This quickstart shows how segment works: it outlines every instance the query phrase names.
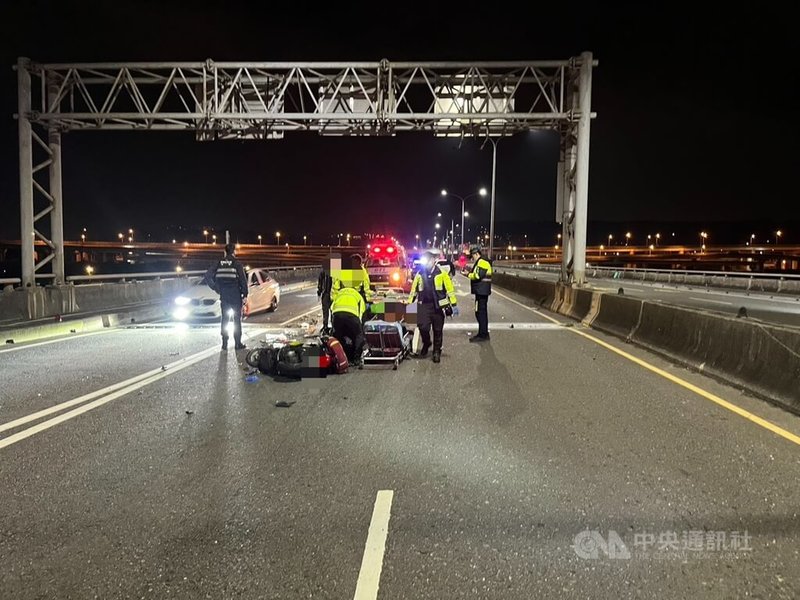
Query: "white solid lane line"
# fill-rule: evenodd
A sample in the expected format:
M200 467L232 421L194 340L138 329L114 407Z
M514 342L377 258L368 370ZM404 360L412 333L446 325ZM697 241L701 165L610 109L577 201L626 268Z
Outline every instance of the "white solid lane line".
M0 354L28 349L39 346L78 339L84 337L98 335L128 329L138 329L138 327L132 327L124 325L106 328L98 331L76 334L65 334L57 338L31 343L23 343L19 345L13 345L13 347L0 349ZM289 290L283 293L287 295L295 295L296 292L307 288L296 288L298 289ZM281 324L282 326L300 317L310 313L305 313ZM164 327L174 327L174 324L165 324ZM142 326L144 327L148 324L143 322ZM296 297L306 297L301 294ZM219 325L218 321L215 326Z
M0 432L15 428L49 415L60 412L76 405L83 404L82 406L0 440L0 449L6 447L58 424L104 404L190 366L208 357L218 353L218 347L215 346L188 357L121 382L29 415L4 424L0 425ZM285 326L294 321L320 310L315 308L295 316L283 322L278 326ZM254 338L259 335L265 333L266 329L261 328L251 332L249 337Z
M562 330L565 328L561 325L550 323L526 322L519 323L503 322L489 322L489 331L502 330ZM477 323L445 323L444 330L455 330L468 331L477 330Z
M28 428L6 438L0 440L0 449L4 448L82 414L109 402L193 365L219 352L218 348L214 347L200 352L186 359L183 363L168 370L159 370L156 374L113 392L89 403Z
M50 340L26 344L16 345L10 348L0 350L0 354L5 353L51 344L64 341L73 340L85 337L98 335L110 332L116 330L115 328L109 328L98 331L79 334L68 334L65 336Z
M706 298L690 297L688 299L711 303L725 305L733 305L733 303L731 302L723 301L719 301Z
M354 596L354 600L376 600L380 581L380 577L388 532L388 526L391 513L391 507L393 496L393 490L380 490L377 494L369 529L360 571Z

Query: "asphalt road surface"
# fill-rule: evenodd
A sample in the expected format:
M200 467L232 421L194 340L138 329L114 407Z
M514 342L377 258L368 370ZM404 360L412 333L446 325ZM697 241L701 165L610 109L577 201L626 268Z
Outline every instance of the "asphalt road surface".
M634 298L734 315L743 307L747 310L748 317L768 322L800 328L800 296L787 294L770 294L758 292L752 292L670 284L637 282L629 280L617 280L601 278L591 280L589 284L591 289L609 293L617 293L621 287L625 294ZM514 269L500 267L501 270L513 271L523 276L534 277L548 281L558 281L558 274L549 272Z
M0 598L337 598L426 599L475 598L800 598L800 419L623 343L526 306L525 299L495 293L490 300L491 343L470 344L466 337L475 329L467 292L459 291L464 314L448 323L442 364L409 358L397 371L377 366L325 379L282 382L263 377L247 382L240 352L220 352L216 326L177 327L167 322L0 350ZM317 300L312 290L285 296L277 313L249 319L246 332L251 337L313 318ZM278 400L294 402L288 409L274 406Z

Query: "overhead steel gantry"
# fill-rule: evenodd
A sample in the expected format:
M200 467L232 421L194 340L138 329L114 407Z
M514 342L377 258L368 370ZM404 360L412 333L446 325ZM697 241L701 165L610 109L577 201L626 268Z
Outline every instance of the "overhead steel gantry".
M22 261L22 284L30 288L39 279L64 284L63 213L61 175L61 134L68 131L109 130L164 130L193 131L199 140L281 138L288 131L311 131L323 135L378 136L410 131L428 131L440 136L505 137L525 129L559 130L562 139L557 188L557 219L563 225L563 281L584 284L591 100L592 53L586 52L575 58L557 61L470 62L324 62L302 63L253 62L109 63L40 64L22 57L17 61ZM37 260L34 248L36 238L44 242L51 252Z

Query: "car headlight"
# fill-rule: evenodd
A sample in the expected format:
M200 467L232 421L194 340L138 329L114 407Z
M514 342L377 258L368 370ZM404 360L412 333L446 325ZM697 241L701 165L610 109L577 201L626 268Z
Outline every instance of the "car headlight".
M177 320L185 320L189 316L189 312L188 309L184 308L177 308L173 313L173 317Z
M190 303L190 298L182 296L179 296L175 298L174 303L178 306L184 306Z

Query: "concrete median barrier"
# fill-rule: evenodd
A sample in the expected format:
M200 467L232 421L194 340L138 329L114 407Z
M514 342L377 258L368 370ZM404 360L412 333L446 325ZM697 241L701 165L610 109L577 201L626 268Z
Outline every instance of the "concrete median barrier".
M603 294L597 294L599 298L599 308L596 316L589 324L596 329L622 338L630 342L633 334L639 325L643 309L644 301L619 295Z
M503 273L495 276L495 285L529 298L539 305L640 346L678 363L744 389L756 395L780 404L800 414L800 329L779 326L717 313L645 301L624 296L566 287L559 284Z
M504 272L498 272L493 275L493 285L497 285L531 299L537 304L542 307L551 308L556 296L556 288L555 283L536 279L532 277L522 277Z
M632 340L637 344L701 371L747 389L759 395L779 401L792 410L800 412L800 330L691 309L643 302L641 318L632 335Z

